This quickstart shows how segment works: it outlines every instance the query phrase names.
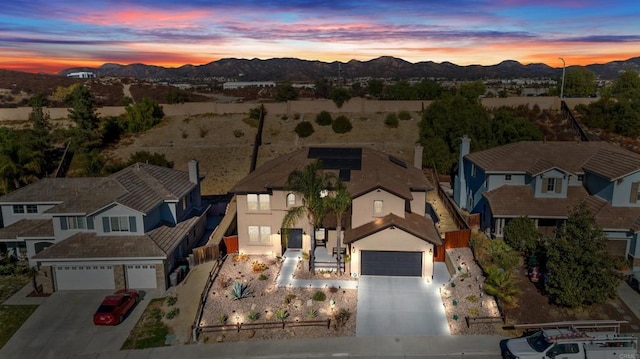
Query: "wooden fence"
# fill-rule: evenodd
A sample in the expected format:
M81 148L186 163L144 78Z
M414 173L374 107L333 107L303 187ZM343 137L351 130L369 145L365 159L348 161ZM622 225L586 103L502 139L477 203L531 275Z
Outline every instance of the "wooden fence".
M290 321L275 321L271 322L249 323L226 324L218 325L201 326L197 329L198 333L205 332L217 332L233 330L239 332L242 330L267 329L284 329L287 327L305 327L314 326L319 327L326 326L328 330L330 327L331 319L329 318L325 320Z
M193 263L190 263L191 266L199 265L200 264L218 259L220 255L219 245L206 245L204 246L195 248L192 250L193 254L192 259Z
M461 229L470 229L470 227L466 220L459 212L456 205L453 201L442 188L439 183L438 178L439 175L434 165L433 170L433 175L436 181L438 181L436 187L438 196L450 214L457 227Z
M192 338L193 342L197 342L200 324L203 314L205 304L210 290L215 280L218 276L221 269L227 257L227 254L217 260L209 274L207 282L201 295L198 307L194 321L192 325Z

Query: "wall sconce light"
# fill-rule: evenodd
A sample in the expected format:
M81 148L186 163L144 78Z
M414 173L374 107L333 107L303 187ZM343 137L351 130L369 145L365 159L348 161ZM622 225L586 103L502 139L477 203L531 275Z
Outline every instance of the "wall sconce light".
M306 231L303 231L303 235L307 235Z
M277 234L280 235L281 233L280 229L279 231L278 229Z
M431 248L429 248L429 254L433 254L433 249Z
M396 227L392 225L390 228L391 230L395 230L396 228Z
M355 253L356 252L356 248L354 247L351 248L352 253Z

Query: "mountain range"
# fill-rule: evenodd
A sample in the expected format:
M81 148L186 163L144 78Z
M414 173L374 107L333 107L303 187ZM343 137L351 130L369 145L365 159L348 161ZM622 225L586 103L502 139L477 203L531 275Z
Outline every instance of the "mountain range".
M97 68L71 68L61 71L59 75L65 75L71 72L82 71L92 71L98 76L134 77L141 79L164 79L168 80L189 79L218 78L241 81L278 81L311 82L321 78L334 78L340 76L347 78L360 78L365 77L398 79L421 78L431 78L453 80L498 79L511 78L559 78L562 74L562 68L554 68L542 63L524 65L516 61L507 60L495 65L487 66L478 65L460 66L449 62L437 63L431 61L412 63L398 58L385 56L367 61L351 60L347 62L328 62L304 60L295 58L249 59L226 58L201 65L186 65L176 68L171 68L142 64L134 64L126 65L107 63ZM608 80L615 79L621 71L630 68L636 70L640 69L640 56L622 61L615 61L604 64L595 64L584 66L595 73L598 79Z

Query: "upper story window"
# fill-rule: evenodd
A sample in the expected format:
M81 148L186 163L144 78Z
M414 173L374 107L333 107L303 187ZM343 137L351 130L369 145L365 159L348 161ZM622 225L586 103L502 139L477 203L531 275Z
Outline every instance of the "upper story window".
M512 179L512 175L510 174L506 174L505 177L505 181L511 181Z
M554 178L548 178L547 181L547 189L546 187L547 192L554 192L556 189L556 179Z
M582 182L584 181L584 174L578 174L577 177L577 181Z
M265 211L270 209L270 196L267 194L247 194L247 200L248 210L253 211Z
M65 217L66 221L67 229L84 229L86 228L86 224L85 219L84 217L77 216L74 216L70 217Z
M291 193L289 193L288 195L287 193L286 201L287 207L290 207L295 206L296 198L295 194Z
M381 200L374 200L374 215L377 216L382 215L383 213L383 201Z
M14 214L26 214L24 213L31 214L36 214L38 213L38 209L37 205L33 204L28 204L30 205L13 205L12 208Z
M130 230L130 226L129 217L127 216L120 216L116 217L109 217L110 230L112 231L121 232L129 232Z
M271 242L271 228L268 226L248 226L249 243L263 243L267 244Z

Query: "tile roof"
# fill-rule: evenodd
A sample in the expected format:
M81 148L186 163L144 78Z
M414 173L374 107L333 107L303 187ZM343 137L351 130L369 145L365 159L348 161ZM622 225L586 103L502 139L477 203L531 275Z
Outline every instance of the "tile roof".
M17 237L38 238L53 238L54 236L53 224L51 219L22 219L6 227L0 229L0 239L10 239L15 241Z
M411 163L403 163L385 153L368 148L362 147L361 168L351 170L349 181L344 181L350 194L354 198L377 188L382 188L405 199L412 199L411 191L427 191L433 188L420 169L413 167ZM237 183L229 192L236 193L265 193L271 190L280 190L285 188L288 176L293 170L302 168L317 159L308 157L310 149L305 147L270 161L261 166ZM324 148L354 148L352 147L333 147L323 147Z
M574 174L581 173L587 171L598 174L610 179L615 179L636 171L640 171L640 155L607 142L600 141L588 142L558 141L522 141L472 153L464 156L469 160L486 171L499 173L516 172L535 174L550 168L555 167Z
M344 244L349 244L392 226L411 234L425 241L438 245L442 245L442 240L435 227L433 222L430 218L411 213L405 213L405 219L394 214L390 214L353 229L347 229L345 232Z
M141 258L143 257L166 258L166 255L149 236L145 235L141 236L98 236L94 233L86 232L76 234L45 249L31 258L39 260L48 259L85 259L126 258Z
M589 209L594 214L597 224L605 230L629 230L636 232L639 230L638 225L640 218L640 207L614 207L606 201L595 196L591 196L586 200Z
M27 186L18 189L0 197L0 203L19 203L23 204L30 203L48 203L63 202L72 198L88 190L104 180L103 178L43 178L36 182L32 183Z
M190 181L188 172L181 171L153 165L137 163L107 177L102 179L92 188L47 211L47 213L91 213L115 202L146 214L166 200L177 200L189 192L196 185Z
M588 192L581 186L568 186L567 198L545 198L535 197L532 188L526 185L521 186L511 185L505 185L491 191L483 193L490 206L492 214L497 217L510 217L527 216L541 218L566 218L569 211L574 205L589 197Z
M174 226L162 225L141 236L98 236L94 233L88 232L78 233L47 248L33 257L35 259L76 259L81 258L85 259L116 258L165 258L174 251L179 244L189 233L200 219L206 215L207 208L199 211L194 211L184 220Z

